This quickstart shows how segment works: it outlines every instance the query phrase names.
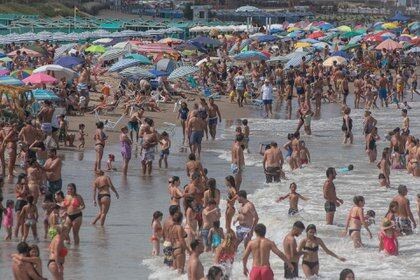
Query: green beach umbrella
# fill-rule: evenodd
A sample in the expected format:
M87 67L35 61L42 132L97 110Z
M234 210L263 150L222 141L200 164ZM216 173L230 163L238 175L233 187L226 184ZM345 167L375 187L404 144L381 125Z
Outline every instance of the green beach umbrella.
M9 62L13 61L11 58L7 57L2 57L4 58L0 58L0 61L3 62Z
M148 57L147 59L147 57L140 54L128 54L124 57L127 58L134 59L138 61L142 64L152 64L152 63Z
M361 45L358 43L352 43L348 44L341 49L344 51L355 48Z
M87 52L96 53L105 53L106 50L105 47L98 45L93 45L84 50Z

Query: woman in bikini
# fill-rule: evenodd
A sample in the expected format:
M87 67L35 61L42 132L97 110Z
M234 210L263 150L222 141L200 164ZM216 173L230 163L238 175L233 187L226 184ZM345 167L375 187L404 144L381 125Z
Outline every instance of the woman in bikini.
M29 190L31 194L34 198L34 203L36 206L38 199L40 195L40 188L42 183L43 177L43 173L39 165L36 160L36 158L33 158L29 159L29 165L27 169L28 185Z
M312 224L309 224L306 229L307 237L300 242L298 251L304 253L302 260L302 268L306 277L309 278L314 275L318 275L319 271L319 263L318 252L320 247L329 255L338 259L343 262L347 260L346 259L338 256L327 248L322 239L316 236L316 226Z
M185 239L187 235L181 224L183 219L183 214L179 212L174 214L173 219L173 224L169 231L170 239L173 246L173 259L174 257L173 268L175 269L181 274L183 274L185 265L186 256L185 251L191 252L190 251L186 244Z
M364 226L367 231L371 240L372 235L368 227L364 214L363 208L365 204L364 196L355 196L353 200L354 204L349 213L346 223L346 227L342 234L344 237L348 233L353 241L355 249L356 248L363 246L361 239L361 227Z
M76 186L73 182L67 185L67 195L64 200L64 207L66 207L67 218L66 219L66 227L69 233L72 228L73 232L74 244L77 245L80 243L79 232L82 222L82 211L85 207L84 201L82 197L77 193Z
M162 237L162 227L161 223L163 215L161 211L155 211L153 215L152 223L151 224L152 230L152 234L151 241L153 246L152 255L155 256L160 254L160 241Z
M204 196L203 201L204 199L204 205L202 206L206 207L208 203L209 200L213 200L215 201L217 206L219 206L220 200L220 191L218 188L217 190L216 181L214 178L209 178L207 181L206 185L207 189L208 190L204 191Z
M234 177L232 176L227 176L225 179L225 184L228 190L225 215L225 227L226 231L231 229L232 220L235 213L235 209L234 205L237 199L237 192Z
M101 163L104 151L105 143L107 137L103 131L104 127L104 123L102 122L97 122L96 125L97 129L94 135L96 157L94 169L95 172L101 169Z
M21 231L22 236L23 234L23 221L20 217L20 213L23 208L27 203L27 197L30 193L27 183L27 179L26 174L22 173L18 175L17 182L15 189L16 198L15 205L15 211L17 219L16 226L14 232L14 237L18 237L19 228L22 226Z
M215 252L214 263L219 265L223 267L226 275L230 278L236 251L236 236L233 230L232 229L228 229L222 242L216 249Z
M180 184L180 180L178 176L174 176L169 179L169 181L168 192L170 196L170 205L175 205L179 206L180 204L180 199L184 196L183 191L179 188Z
M112 183L111 179L107 176L103 174L105 173L101 170L97 172L98 176L95 180L93 184L93 200L95 208L98 202L99 206L99 212L94 220L93 219L92 225L95 225L98 220L100 220L101 226L104 226L105 220L110 207L111 201L111 197L110 190L115 193L117 199L119 199L119 195Z
M56 230L55 235L52 240L49 246L49 260L47 266L54 280L64 280L64 268L63 266L65 258L67 254L67 250L64 244L63 229L60 225L55 227Z

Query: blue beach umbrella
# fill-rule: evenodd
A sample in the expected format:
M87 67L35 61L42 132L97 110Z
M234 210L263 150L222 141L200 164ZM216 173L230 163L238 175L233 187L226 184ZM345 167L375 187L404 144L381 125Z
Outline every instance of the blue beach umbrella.
M60 100L60 96L59 98L53 91L41 89L34 89L36 90L32 90L25 93L28 98L32 97L37 101L46 100L50 100L54 101L56 100Z
M318 27L322 30L328 30L334 27L333 26L333 25L329 23L324 23L322 24Z
M122 59L111 66L108 70L108 72L117 72L127 68L130 67L140 64L141 64L138 60L134 59Z
M134 59L138 61L139 63L144 64L152 64L152 61L151 63L150 59L143 55L139 54L127 54L125 57L125 58L130 59Z
M279 38L275 36L271 35L260 35L262 36L258 36L253 39L256 40L259 42L273 42L279 40Z
M233 57L235 60L242 61L256 61L267 60L268 58L267 56L260 52L256 51L245 51L238 54Z
M14 78L15 77L5 76L1 76L0 79L0 84L3 85L9 85L20 86L24 85L24 83L18 79Z
M159 77L168 76L169 74L167 72L161 71L154 69L150 70L149 71L149 72L157 77Z

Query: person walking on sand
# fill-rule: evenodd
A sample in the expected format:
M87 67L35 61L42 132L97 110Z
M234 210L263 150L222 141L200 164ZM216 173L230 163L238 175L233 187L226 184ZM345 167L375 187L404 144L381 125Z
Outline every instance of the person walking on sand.
M343 200L337 197L335 186L333 182L337 175L335 170L333 167L329 167L326 172L327 179L324 184L323 188L323 192L324 198L326 201L324 205L324 206L326 213L326 221L327 225L331 225L333 224L334 216L337 207L343 204Z
M235 141L231 149L232 158L231 159L231 170L235 178L235 184L237 189L239 190L242 182L242 173L245 165L244 152L243 146L242 143L243 139L243 135L237 135L235 139Z
M265 239L266 231L266 226L260 223L256 225L254 231L256 235L256 239L249 242L244 253L243 260L243 271L244 275L248 277L249 274L249 280L274 280L274 274L270 266L270 253L272 252L285 262L285 266L286 264L293 272L293 265L283 252L280 251L274 242L266 238ZM247 266L248 259L251 252L253 259L253 266L250 273L249 272Z
M97 177L93 183L93 201L95 208L98 203L99 205L99 212L93 221L91 225L95 225L98 220L100 220L101 226L104 226L105 220L111 204L111 197L110 190L114 192L118 200L119 199L119 195L112 183L111 179L108 176L107 177L101 169L97 174Z
M301 235L305 228L304 224L300 221L296 221L293 225L292 229L285 237L283 241L283 246L286 257L290 261L291 265L289 263L285 263L284 268L284 279L290 279L298 277L298 265L300 256L304 254L304 252L297 252L297 243L295 238Z
M213 141L214 139L215 141L217 128L217 123L222 121L222 120L221 114L219 108L214 102L214 98L210 97L212 98L209 98L208 113L208 126L210 135Z

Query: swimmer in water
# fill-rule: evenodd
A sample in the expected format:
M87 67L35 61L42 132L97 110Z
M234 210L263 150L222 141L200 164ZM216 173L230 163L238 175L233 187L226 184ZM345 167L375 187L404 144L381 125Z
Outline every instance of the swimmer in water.
M340 168L336 171L338 171L338 173L347 173L353 170L354 170L354 165L351 164L347 167Z
M290 193L283 196L281 196L275 201L278 203L287 198L289 198L289 206L288 215L294 215L298 213L299 212L298 207L298 203L299 199L306 201L310 199L303 196L296 192L297 186L295 182L293 182L292 184L291 182L289 189L290 189Z
M398 233L398 232L394 223L387 219L384 219L381 229L380 233L378 234L379 240L379 251L385 251L386 254L393 255L398 255L399 244L397 239Z

